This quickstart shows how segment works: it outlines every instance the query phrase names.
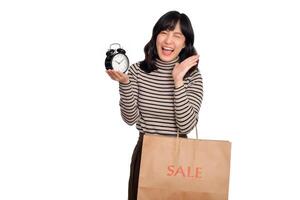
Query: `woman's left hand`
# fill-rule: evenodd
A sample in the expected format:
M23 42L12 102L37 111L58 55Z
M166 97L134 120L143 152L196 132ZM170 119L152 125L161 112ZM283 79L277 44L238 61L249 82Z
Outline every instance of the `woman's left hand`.
M175 87L177 88L183 85L183 78L185 75L189 70L191 68L196 65L198 61L200 56L199 55L195 55L187 58L183 61L180 63L176 63L174 68L172 72L172 74L174 81Z

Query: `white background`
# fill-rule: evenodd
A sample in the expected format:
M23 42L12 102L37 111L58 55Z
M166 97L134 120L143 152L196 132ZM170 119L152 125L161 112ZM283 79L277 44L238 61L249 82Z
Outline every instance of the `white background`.
M120 118L118 85L106 75L104 65L105 54L111 42L119 42L126 49L131 63L143 60L143 47L150 39L153 26L160 16L169 10L178 10L187 14L191 19L195 33L195 45L200 55L200 69L204 82L204 99L200 113L199 130L201 138L230 140L232 144L232 155L230 187L230 200L277 199L299 199L299 159L300 145L298 141L300 112L299 77L300 34L299 27L300 10L295 1L260 0L196 1L111 1L107 4L102 1L29 1L1 1L0 6L0 145L0 199L62 200L69 199L126 199L131 155L138 136L137 128L126 125Z

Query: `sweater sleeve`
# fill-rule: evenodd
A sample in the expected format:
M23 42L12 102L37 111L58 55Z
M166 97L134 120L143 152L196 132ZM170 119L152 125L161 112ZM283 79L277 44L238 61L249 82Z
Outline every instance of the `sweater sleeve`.
M177 128L178 126L180 133L186 134L190 132L195 126L197 123L198 119L198 115L202 101L203 97L203 86L202 77L198 70L196 72L192 74L190 82L185 86L185 85L182 86L178 88L175 88L174 95L175 112Z
M137 101L138 94L137 77L137 68L136 64L130 66L128 73L130 83L126 84L119 83L119 87L120 99L119 104L120 106L122 119L128 124L130 125L134 125L138 120L140 115L139 112Z

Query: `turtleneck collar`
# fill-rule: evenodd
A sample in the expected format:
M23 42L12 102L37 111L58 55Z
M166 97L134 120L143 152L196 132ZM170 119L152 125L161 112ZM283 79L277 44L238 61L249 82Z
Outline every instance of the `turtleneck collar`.
M177 56L174 60L170 61L165 61L161 60L158 58L157 57L155 63L156 67L161 68L169 68L169 67L173 68L175 64L179 61L179 56Z

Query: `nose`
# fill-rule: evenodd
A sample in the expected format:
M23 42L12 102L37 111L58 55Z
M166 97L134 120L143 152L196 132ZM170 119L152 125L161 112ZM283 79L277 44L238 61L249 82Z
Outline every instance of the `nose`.
M166 44L168 44L172 42L172 36L169 32L166 36L165 41Z

